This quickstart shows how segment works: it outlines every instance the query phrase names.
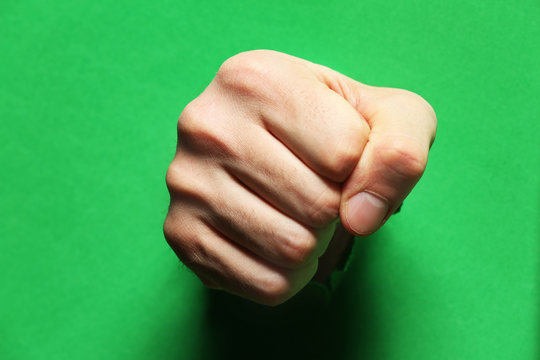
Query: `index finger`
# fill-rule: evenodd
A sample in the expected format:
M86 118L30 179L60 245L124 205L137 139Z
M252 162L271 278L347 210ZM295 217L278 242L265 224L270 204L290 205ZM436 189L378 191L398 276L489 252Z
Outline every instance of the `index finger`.
M336 182L344 181L357 163L367 139L369 129L367 123L350 103L333 90L314 73L319 70L307 61L283 54L266 51L261 51L238 55L228 60L220 69L216 81L233 93L232 98L239 102L239 107L251 102L253 111L258 113L262 125L308 166L318 174Z

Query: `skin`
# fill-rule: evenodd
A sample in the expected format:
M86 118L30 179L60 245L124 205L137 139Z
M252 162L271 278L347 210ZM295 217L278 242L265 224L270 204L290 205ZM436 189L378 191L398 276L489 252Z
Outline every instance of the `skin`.
M165 237L180 259L209 287L221 289L265 305L276 305L286 301L306 285L316 275L320 258L325 274L317 274L317 278L324 278L337 259L346 237L342 235L329 246L338 220L349 233L360 236L368 235L379 229L410 192L425 170L429 150L436 133L436 117L430 105L420 96L405 90L367 86L325 67L278 52L259 50L236 55L224 62L214 79L200 96L187 105L178 121L178 147L166 177L172 201L164 224Z

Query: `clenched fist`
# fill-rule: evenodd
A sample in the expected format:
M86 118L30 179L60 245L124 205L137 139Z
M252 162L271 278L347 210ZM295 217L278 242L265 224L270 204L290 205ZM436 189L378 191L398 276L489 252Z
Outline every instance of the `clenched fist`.
M319 257L326 252L338 217L348 231L356 235L367 235L377 230L404 200L424 171L430 146L435 136L436 120L431 106L419 96L404 90L366 86L326 67L284 54L271 51L251 51L234 56L226 61L205 91L184 109L178 123L178 149L167 173L167 183L172 201L163 227L166 239L184 264L193 270L207 286L222 289L263 304L274 305L284 302L308 283L317 271Z

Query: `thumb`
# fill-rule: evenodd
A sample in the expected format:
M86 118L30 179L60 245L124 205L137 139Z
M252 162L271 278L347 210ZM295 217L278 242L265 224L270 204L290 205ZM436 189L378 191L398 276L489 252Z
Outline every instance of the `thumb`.
M340 213L342 223L349 232L359 236L368 235L376 231L400 205L421 177L426 167L429 149L434 139L436 128L436 118L431 106L419 96L407 91L397 89L379 88L358 84L359 89L356 101L357 109L370 125L369 138L359 162L343 186Z

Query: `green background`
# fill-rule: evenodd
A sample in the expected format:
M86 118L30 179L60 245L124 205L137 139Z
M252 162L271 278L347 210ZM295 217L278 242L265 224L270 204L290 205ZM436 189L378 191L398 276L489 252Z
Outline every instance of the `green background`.
M3 0L0 4L0 201L0 359L213 359L244 355L255 357L363 359L536 359L540 349L540 167L539 74L540 4L539 0L509 1L241 1L144 1ZM435 108L440 126L427 171L399 214L372 238L357 240L355 264L329 306L314 305L301 297L281 307L265 308L207 290L178 261L163 239L161 227L169 202L163 176L175 150L177 118L184 106L205 88L224 59L246 49L271 48L321 63L368 84L405 88L423 95Z

